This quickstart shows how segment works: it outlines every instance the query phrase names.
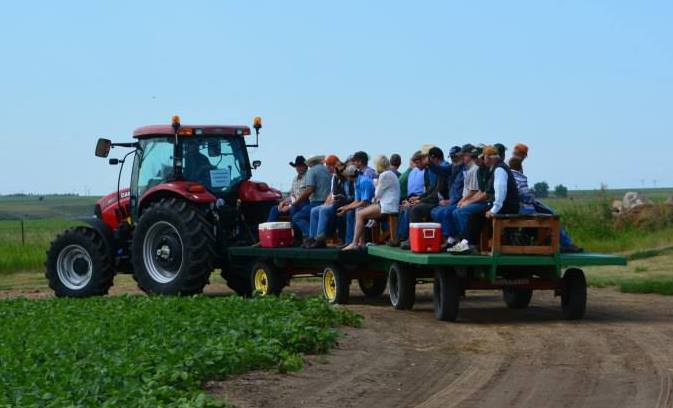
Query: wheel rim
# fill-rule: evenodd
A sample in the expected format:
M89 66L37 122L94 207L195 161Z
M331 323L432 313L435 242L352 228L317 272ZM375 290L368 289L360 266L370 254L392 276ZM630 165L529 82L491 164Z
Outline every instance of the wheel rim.
M74 244L64 247L59 254L56 265L59 279L63 285L72 290L79 290L83 288L90 282L93 271L93 263L90 255L86 249L79 245Z
M398 284L397 275L395 271L392 271L389 275L389 296L392 304L395 306L397 305L399 298L399 291Z
M176 227L165 221L159 221L151 226L147 232L143 244L143 251L145 268L152 279L157 282L165 284L174 281L181 271L183 261L184 247L181 237Z
M335 301L337 291L336 286L336 279L334 273L331 269L325 269L323 276L323 289L325 296L329 301Z
M267 295L268 291L268 278L266 272L263 268L258 268L255 272L254 279L255 291L259 292L262 295Z

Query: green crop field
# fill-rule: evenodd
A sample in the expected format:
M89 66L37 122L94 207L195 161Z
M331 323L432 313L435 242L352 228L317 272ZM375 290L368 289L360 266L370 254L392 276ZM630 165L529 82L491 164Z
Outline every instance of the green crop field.
M204 391L205 381L221 379L228 375L258 369L276 368L282 372L300 370L303 362L301 354L325 353L335 344L339 335L335 327L341 325L359 326L360 317L346 310L333 308L318 299L299 300L293 297L244 299L235 296L219 298L197 297L186 298L172 297L117 296L108 298L30 300L21 298L0 300L0 406L28 407L95 406L120 407L127 406L220 406L225 403L212 400Z

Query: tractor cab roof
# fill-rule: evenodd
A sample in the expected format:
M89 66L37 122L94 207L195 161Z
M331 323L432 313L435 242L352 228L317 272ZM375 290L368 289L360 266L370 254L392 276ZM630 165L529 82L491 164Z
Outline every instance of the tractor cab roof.
M250 135L251 132L249 126L214 125L181 125L178 132L182 136L241 136ZM146 138L171 136L175 135L175 131L171 125L149 125L135 129L133 133L133 138Z

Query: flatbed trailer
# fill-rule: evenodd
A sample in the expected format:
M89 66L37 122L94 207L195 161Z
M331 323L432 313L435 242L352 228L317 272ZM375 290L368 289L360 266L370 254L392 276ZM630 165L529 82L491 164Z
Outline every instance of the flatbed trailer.
M444 253L416 253L386 246L369 246L366 251L342 251L330 248L324 249L233 247L228 249L229 263L250 277L253 289L266 294L279 294L292 278L306 276L322 277L322 294L332 303L348 303L350 282L357 279L364 294L371 297L381 296L387 285L392 306L399 310L411 309L415 301L416 283L433 282L433 309L438 320L455 321L458 316L460 299L467 290L502 290L505 303L510 308L524 308L528 306L533 290L553 290L561 299L562 318L571 320L583 318L586 306L586 281L582 267L604 265L625 266L627 261L623 257L593 253L538 255L509 255L497 254L459 255Z

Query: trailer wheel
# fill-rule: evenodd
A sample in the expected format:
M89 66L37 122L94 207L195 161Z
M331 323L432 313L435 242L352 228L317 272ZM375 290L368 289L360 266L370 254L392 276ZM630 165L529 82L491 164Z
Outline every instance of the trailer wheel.
M279 271L267 263L263 262L257 262L253 266L250 273L250 280L252 292L264 296L270 295L275 296L279 295L283 289L285 280Z
M414 277L408 267L403 264L395 262L391 266L388 275L388 288L391 305L397 310L411 310L415 302L415 288L416 282Z
M562 306L562 315L565 320L575 320L582 319L585 313L586 307L587 290L586 285L586 281L584 273L581 269L568 269L563 276L563 287L561 296Z
M527 308L531 300L533 291L532 289L518 288L513 288L503 288L503 298L508 308L513 309L523 309Z
M456 321L459 310L459 301L462 291L459 287L458 282L456 277L439 269L435 271L435 278L433 284L433 306L435 315L438 320L445 321Z
M358 279L358 282L360 289L365 296L371 298L375 298L381 296L385 290L387 282L386 278L384 275L383 277L369 278L362 278Z
M229 271L226 275L223 271L221 274L224 280L225 279L227 286L231 289L238 295L243 297L247 297L251 296L253 291L252 289L251 280L246 276L244 272L238 273L233 271Z
M322 288L323 294L330 304L347 304L349 299L350 284L350 280L343 269L335 265L329 265L324 268L322 276Z

